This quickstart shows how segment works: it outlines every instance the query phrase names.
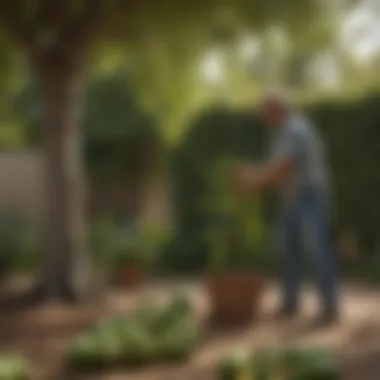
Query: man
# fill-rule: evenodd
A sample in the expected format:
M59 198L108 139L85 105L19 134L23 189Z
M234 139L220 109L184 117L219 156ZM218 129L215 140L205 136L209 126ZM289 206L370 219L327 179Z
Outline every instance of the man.
M261 114L264 121L271 129L272 137L272 148L271 159L267 164L255 166L248 166L237 168L233 175L239 189L244 192L274 187L279 189L280 197L279 225L281 248L284 258L284 276L283 281L284 287L283 304L279 311L279 316L292 317L298 312L299 304L299 294L301 279L301 244L306 241L304 233L308 233L309 243L311 239L313 258L318 281L318 287L323 303L323 310L317 321L323 323L329 323L335 321L337 317L337 288L333 257L329 239L328 208L327 202L328 194L327 171L325 165L323 147L316 131L307 119L290 106L285 97L278 94L270 94L265 97L261 106Z

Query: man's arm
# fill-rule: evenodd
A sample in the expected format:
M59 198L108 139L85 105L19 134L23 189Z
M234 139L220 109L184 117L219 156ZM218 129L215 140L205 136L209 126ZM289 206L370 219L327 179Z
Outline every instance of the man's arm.
M260 189L279 186L282 182L286 181L294 169L300 148L300 136L293 130L291 130L285 134L280 142L280 144L275 147L272 158L268 163L259 165L249 165L239 168L237 174L237 181L241 180L241 186L247 190L250 189Z
M276 162L262 165L254 167L249 175L248 174L247 185L251 188L264 188L278 186L288 178L292 171L294 166L294 160L291 156L282 158Z

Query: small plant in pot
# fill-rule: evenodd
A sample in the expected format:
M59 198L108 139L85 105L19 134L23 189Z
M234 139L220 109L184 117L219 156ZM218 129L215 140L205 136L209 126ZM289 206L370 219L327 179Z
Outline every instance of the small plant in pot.
M141 238L140 236L136 236L132 233L125 231L125 235L120 237L119 248L116 252L112 264L112 278L115 285L126 286L136 286L141 284L144 280L149 266L151 262L152 253Z
M264 281L262 274L256 271L254 266L255 256L261 254L260 249L262 245L263 231L263 224L260 212L260 201L255 195L243 197L237 195L229 180L229 174L232 166L237 164L233 161L217 163L213 170L211 199L206 203L211 218L210 227L207 232L207 240L209 248L209 263L206 284L210 299L211 313L211 324L222 326L236 326L248 324L252 322L258 310L260 298L263 289Z
M119 226L110 220L103 220L95 227L93 235L93 244L94 250L97 254L96 260L109 272L112 283L117 286L130 287L141 285L145 278L154 257L154 248L141 229L136 227L131 227Z

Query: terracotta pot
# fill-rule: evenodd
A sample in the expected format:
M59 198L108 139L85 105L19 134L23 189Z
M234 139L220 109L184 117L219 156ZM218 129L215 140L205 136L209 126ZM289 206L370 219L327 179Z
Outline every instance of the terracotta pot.
M206 289L209 296L210 308L210 321L212 325L225 326L240 326L249 324L253 322L257 314L259 308L265 282L264 277L258 274L235 271L215 275L211 275L206 278Z
M112 282L115 286L119 287L123 287L131 288L140 286L144 282L146 273L145 274L145 270L137 265L129 265L118 268L114 269L112 277Z

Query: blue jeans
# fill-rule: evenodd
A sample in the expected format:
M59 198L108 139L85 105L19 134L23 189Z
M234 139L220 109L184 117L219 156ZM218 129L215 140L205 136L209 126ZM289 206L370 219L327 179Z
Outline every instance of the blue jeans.
M309 188L303 190L296 200L284 205L280 214L280 227L281 249L283 256L283 274L284 296L284 307L291 309L297 309L300 288L302 277L302 249L307 237L312 244L308 244L308 249L312 254L313 263L317 278L318 289L326 311L335 311L337 306L337 283L334 259L330 240L328 208L326 192L321 189Z

